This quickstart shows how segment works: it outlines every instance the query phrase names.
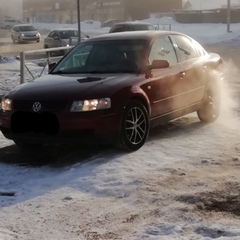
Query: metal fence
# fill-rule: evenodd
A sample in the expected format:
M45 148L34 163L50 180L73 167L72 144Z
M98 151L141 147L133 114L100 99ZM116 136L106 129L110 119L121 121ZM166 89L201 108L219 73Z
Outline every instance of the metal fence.
M62 56L52 56L51 52L52 53L62 51L66 52L70 50L73 47L71 46L67 47L61 47L44 49L34 50L25 51L20 53L20 84L24 83L25 81L25 68L30 75L31 75L32 79L34 79L41 76L44 72L44 71L48 66L50 64L48 63L60 61L58 60L62 58ZM41 60L43 61L41 73L40 71L39 75L35 76L34 75L31 70L27 65L26 62L28 61L33 62L37 60ZM36 59L26 60L26 55L36 54L37 53L41 54L42 53L46 53L46 57Z
M159 22L156 26L156 30L167 30L171 31L172 29L172 28L171 24L159 24Z

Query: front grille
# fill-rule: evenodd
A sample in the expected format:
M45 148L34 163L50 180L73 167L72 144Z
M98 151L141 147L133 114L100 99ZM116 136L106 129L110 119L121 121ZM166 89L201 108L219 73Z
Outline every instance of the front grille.
M41 104L41 112L45 111L54 112L59 112L63 110L66 106L67 102L65 101L28 101L18 100L14 100L13 102L13 106L14 110L23 111L33 111L32 108L33 104L36 102L40 102Z

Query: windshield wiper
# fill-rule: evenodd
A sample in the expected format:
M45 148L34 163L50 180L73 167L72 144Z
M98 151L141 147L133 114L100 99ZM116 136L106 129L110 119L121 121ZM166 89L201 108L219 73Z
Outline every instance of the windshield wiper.
M61 74L65 73L61 70L53 72L49 73L51 74Z
M82 72L77 71L73 72L67 71L58 70L60 71L51 72L50 74L78 74Z

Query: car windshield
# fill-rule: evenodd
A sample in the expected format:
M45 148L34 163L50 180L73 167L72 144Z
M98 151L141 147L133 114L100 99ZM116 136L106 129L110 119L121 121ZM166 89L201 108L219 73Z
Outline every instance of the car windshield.
M35 31L35 28L32 26L21 26L20 25L19 30L23 32L30 31Z
M120 40L122 41L114 40L107 40L109 41L86 42L80 44L73 49L69 54L65 56L62 60L51 73L54 74L60 74L95 73L130 73L139 72L145 62L146 50L148 49L146 40Z
M153 30L156 28L152 27L154 26L148 25L138 24L140 25L135 25L134 28L136 31L147 30Z
M60 38L63 39L68 39L72 37L78 37L78 31L76 30L68 30L64 31L61 31L60 34Z

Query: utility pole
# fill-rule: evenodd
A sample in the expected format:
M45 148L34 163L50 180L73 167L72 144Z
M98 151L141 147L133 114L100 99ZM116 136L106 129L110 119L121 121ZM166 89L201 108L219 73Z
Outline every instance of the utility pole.
M81 8L80 5L80 0L77 0L77 12L78 26L78 42L81 42L81 23L80 8Z
M230 28L231 18L231 4L230 0L227 0L227 32L231 32Z

